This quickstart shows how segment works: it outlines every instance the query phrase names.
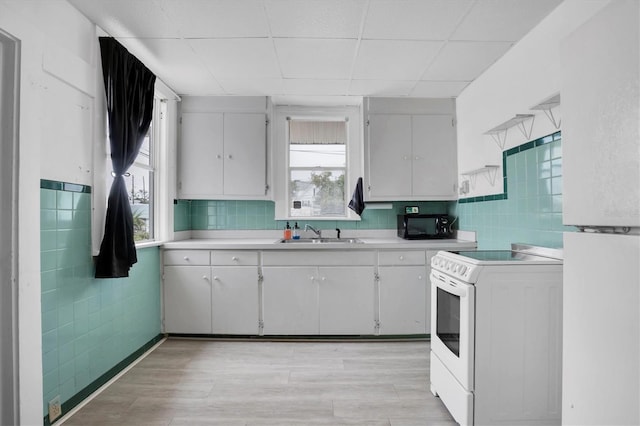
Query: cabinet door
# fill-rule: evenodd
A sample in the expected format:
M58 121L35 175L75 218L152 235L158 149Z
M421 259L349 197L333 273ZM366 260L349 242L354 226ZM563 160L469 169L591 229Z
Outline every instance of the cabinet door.
M369 199L386 199L411 196L411 180L412 176L411 165L412 161L411 142L411 116L405 115L372 114L369 118L368 132L369 136L368 151L369 155L368 164L368 170L370 191L365 191Z
M179 183L178 188L181 198L202 198L223 193L223 115L218 113L183 113L182 118L182 128L178 168Z
M266 187L266 119L264 114L236 114L224 113L224 195L240 195L244 196L251 195L264 196Z
M257 267L212 267L212 334L257 334L259 330L259 314L258 271Z
M427 197L432 199L442 197L449 199L456 197L455 188L457 176L457 162L455 138L452 115L413 115L412 120L412 131L413 137L412 141L413 165L412 169L413 195Z
M265 335L307 335L318 334L318 269L314 267L263 267L263 318L264 326L263 331Z
M378 271L379 275L379 295L380 311L379 315L380 325L380 334L427 334L427 297L428 279L425 266L381 266Z
M164 328L166 333L211 334L211 289L210 266L166 266L164 270Z
M319 333L325 335L375 334L374 302L375 297L374 290L374 268L365 266L354 267L350 266L343 267L319 267Z

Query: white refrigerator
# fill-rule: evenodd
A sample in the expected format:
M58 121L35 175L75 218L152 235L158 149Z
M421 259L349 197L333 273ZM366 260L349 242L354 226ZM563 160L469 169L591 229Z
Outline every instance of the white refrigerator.
M561 42L561 80L563 167L563 223L578 227L581 231L564 233L563 327L563 374L562 413L563 425L593 425L640 424L640 126L639 51L640 3L636 0L616 0L607 5L591 19Z

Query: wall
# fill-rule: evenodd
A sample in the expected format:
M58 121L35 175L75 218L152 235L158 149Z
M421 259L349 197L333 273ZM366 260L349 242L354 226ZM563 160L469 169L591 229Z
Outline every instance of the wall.
M286 221L274 219L275 215L275 203L271 201L234 201L212 200L178 200L174 207L174 231L203 230L280 230L285 228ZM404 213L404 205L419 206L421 213L446 213L449 207L449 202L431 202L397 201L392 203L392 208L387 210L369 208L364 211L360 221L341 221L337 220L325 221L314 220L310 223L319 229L325 229L332 230L336 228L353 230L362 229L396 229L397 214ZM304 228L305 220L300 220L299 227ZM291 220L289 225L294 226L295 220Z
M479 249L509 249L511 243L525 243L555 248L562 247L563 232L576 229L562 224L562 210L563 206L562 189L562 148L560 131L555 134L526 143L503 152L502 168L504 172L504 176L496 176L496 185L505 190L502 194L464 198L452 204L449 213L452 217L458 217L458 229L475 230ZM477 181L486 179L485 175L476 177Z
M155 340L160 333L160 262L159 247L154 247L138 250L138 261L131 270L129 279L93 279L94 267L91 252L91 188L87 186L42 180L40 189L41 237L42 347L43 379L43 416L48 413L48 402L59 394L63 405L73 405L105 382L105 374L139 349Z
M17 169L18 215L17 237L18 339L16 351L18 358L18 419L20 424L41 424L43 420L43 356L41 262L38 255L41 251L40 218L40 179L91 186L94 180L94 154L99 161L105 160L104 127L100 117L104 117L103 98L100 91L102 83L98 78L97 31L95 26L64 0L32 1L1 1L0 3L0 31L19 41L20 52L19 121L18 129L20 157ZM47 299L44 304L48 312L51 300ZM143 256L140 265L149 261L148 256ZM69 297L81 297L79 293ZM59 248L63 252L69 248Z
M484 133L519 114L535 114L534 121L525 123L528 136L523 135L516 126L507 131L505 150L558 131L541 111L530 110L532 107L560 92L560 74L559 69L560 57L559 44L562 39L610 1L606 0L567 0L559 5L552 13L508 51L505 55L466 88L456 100L459 183L466 179L463 173L491 164L499 165L498 176L502 176L502 151L490 135ZM478 179L478 185L466 197L471 197L503 193L501 185L492 186L483 179ZM562 104L554 112L557 118L561 118Z

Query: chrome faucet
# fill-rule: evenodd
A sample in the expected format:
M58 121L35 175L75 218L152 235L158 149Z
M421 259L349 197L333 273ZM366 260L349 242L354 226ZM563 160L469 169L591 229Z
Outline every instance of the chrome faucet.
M318 230L311 226L312 225L306 224L305 225L305 229L304 227L305 232L309 230L309 229L313 231L317 236L319 238L321 238L321 230Z

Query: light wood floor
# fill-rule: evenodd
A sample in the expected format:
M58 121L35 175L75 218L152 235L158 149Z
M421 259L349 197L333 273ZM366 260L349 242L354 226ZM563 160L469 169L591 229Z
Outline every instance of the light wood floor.
M64 426L81 425L228 425L232 426L267 425L385 425L389 426L428 425L452 425L456 424L440 400L429 392L429 343L424 341L400 342L371 341L343 342L313 342L223 341L169 339L118 380L65 422Z

